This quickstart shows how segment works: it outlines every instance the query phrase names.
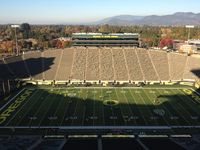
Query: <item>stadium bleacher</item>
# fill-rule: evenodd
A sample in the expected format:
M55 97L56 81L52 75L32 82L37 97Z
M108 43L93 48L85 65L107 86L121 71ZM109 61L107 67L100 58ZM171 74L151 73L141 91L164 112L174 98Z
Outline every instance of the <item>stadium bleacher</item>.
M127 63L127 67L129 71L130 80L136 81L140 81L144 80L144 76L140 65L139 60L136 54L136 49L124 49L126 61Z
M168 138L142 138L140 139L142 143L148 147L149 149L156 150L161 150L159 149L166 150L172 149L179 150L184 150L184 148L175 143Z
M157 74L156 73L155 68L154 68L150 58L149 55L148 51L144 49L138 49L137 51L136 49L137 56L138 54L139 61L141 65L142 70L144 74L145 80L150 81L158 81L159 79Z
M200 57L188 56L175 53L169 53L162 51L148 50L136 48L93 48L77 47L75 48L70 48L62 50L49 50L42 52L30 52L23 54L25 55L0 60L0 64L1 80L8 79L27 79L31 78L34 80L62 80L60 81L76 80L81 81L86 80L91 81L95 80L96 81L102 80L103 81L130 81L165 81L176 80L180 81L185 79L196 80L200 80L200 69L199 65Z
M74 57L72 66L72 70L71 75L72 79L79 80L85 80L85 78L86 72L85 74L86 66L87 50L86 48L76 48L78 49L74 49Z
M44 68L48 68L50 69L46 69L44 72L44 79L46 80L50 80L55 79L55 77L59 63L60 58L61 56L61 52L63 51L59 50L55 50L51 51L45 51L43 52L44 60ZM51 58L55 58L52 63L51 61L52 61ZM49 67L49 65L51 63L53 64Z
M55 80L63 80L65 81L71 79L72 61L73 63L74 53L74 49L72 48L67 49L69 50L59 50L61 51L61 55L59 59L60 59L58 63L59 63L58 65L57 72L55 78Z
M183 75L186 64L187 56L186 56L179 54L173 53L169 53L168 56L169 65L170 75L170 79L173 80L181 80L183 79Z
M153 50L155 51L149 51L151 58L154 64L158 74L159 75L159 79L164 81L167 80L165 81L169 80L169 66L168 62L167 53L162 51L157 51Z
M100 80L114 80L115 76L114 68L113 65L112 56L111 49L109 48L101 48L100 51L100 55L99 53L100 57Z
M30 53L25 53L24 55L24 59L27 66L29 70L31 77L35 79L43 79L42 73L43 71L42 65L42 61L41 52L34 52Z
M198 80L198 77L200 77L200 71L199 58L194 57L190 56L192 57L188 57L187 60L187 61L183 77L185 79L191 79Z
M99 49L97 48L88 48L87 52L86 67L86 80L96 80L98 77L98 79L100 78L99 75L100 75L99 70L100 70L99 67L100 69L99 58Z
M111 51L112 53L113 58L115 73L116 73L115 80L120 80L124 81L129 80L129 76L127 75L129 75L128 70L127 70L124 56L123 51L122 49L114 48L113 47Z

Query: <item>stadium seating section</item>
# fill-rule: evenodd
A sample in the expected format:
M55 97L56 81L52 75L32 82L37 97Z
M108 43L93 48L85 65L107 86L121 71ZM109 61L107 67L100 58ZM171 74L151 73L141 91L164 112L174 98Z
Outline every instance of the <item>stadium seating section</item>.
M98 80L107 81L168 81L172 80L179 81L185 79L196 80L200 80L200 57L191 56L187 56L182 54L172 53L168 53L164 51L148 50L137 48L102 48L92 47L88 48L82 47L75 47L77 48L72 48L57 50L49 50L41 52L39 51L26 53L20 56L13 57L0 60L0 74L1 72L0 80L9 79L22 79L45 80L56 80L60 81L77 80L100 81Z
M113 137L86 137L82 138L76 137L54 138L44 138L40 136L0 136L0 149L5 150L9 150L13 149L18 150L26 149L35 150L77 150L85 149L90 150L98 150L100 149L105 150L109 150L113 149L118 150L130 150L134 149L139 150L146 150L144 149L153 150L174 150L172 149L179 150L198 150L200 145L200 141L198 141L198 137L184 137L180 138L172 137L174 138L164 137L161 138L151 137L134 138L130 137L117 137L119 138Z

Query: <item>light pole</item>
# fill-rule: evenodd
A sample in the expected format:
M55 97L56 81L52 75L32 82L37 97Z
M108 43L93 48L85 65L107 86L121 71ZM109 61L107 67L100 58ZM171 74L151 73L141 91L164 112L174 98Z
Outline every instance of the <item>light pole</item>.
M17 55L19 55L18 45L17 38L17 28L21 27L18 25L10 25L12 26L10 27L15 29L15 40L16 44L14 45L16 45Z
M188 34L188 41L189 43L190 36L190 32L191 28L194 28L194 25L186 25L186 29L187 27L189 29Z

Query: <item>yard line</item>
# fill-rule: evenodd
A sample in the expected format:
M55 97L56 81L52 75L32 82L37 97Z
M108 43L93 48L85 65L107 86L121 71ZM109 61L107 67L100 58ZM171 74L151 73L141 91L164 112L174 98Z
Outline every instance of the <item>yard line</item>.
M80 98L78 100L76 100L76 107L75 105L74 111L72 116L74 117L77 111L78 102L79 104L80 102ZM71 123L71 127L73 125L74 121L74 119L72 119ZM80 94L79 92L79 96L77 97L80 97ZM77 119L78 119L78 118L77 117Z
M143 90L145 94L151 103L154 108L156 109L156 107L151 100L151 99L147 93L146 94L145 90ZM164 116L161 116L162 118L169 127L169 124L167 120L166 120ZM155 95L154 92L153 94ZM162 106L162 108L163 108L163 107Z
M19 118L19 120L16 124L16 126L21 125L19 124L23 121L27 114L29 114L30 109L27 110L29 111L27 111L24 113L23 114L23 118L22 116L20 120ZM32 102L30 106L29 105L30 108L36 104L37 103L37 99L36 101ZM30 101L31 101L32 97L34 100L34 96L31 97L27 100ZM40 96L44 93L42 91L38 96ZM41 90L36 90L39 91ZM22 111L23 112L23 108ZM35 94L34 93L34 95L35 95Z
M186 109L185 108L182 104L182 103L179 104L178 102L178 104L190 117L193 116L194 112L195 114L195 115L199 116L199 112L195 110L197 109L194 109L197 107L192 108L194 107L191 107L190 103L189 105L187 101L184 100L186 99L183 99L177 92L171 91L174 93L181 99L186 103L183 103L187 105L187 107L189 107L191 112L190 112ZM191 120L196 122L198 120ZM178 89L178 91L179 91L179 90ZM189 98L189 100L190 100L190 99ZM196 114L196 112L197 112L197 113ZM191 115L191 113L192 113L192 114Z
M188 99L188 101L182 98L181 96L180 97L181 99L184 100L185 102L191 108L192 111L194 109L194 110L198 115L200 115L200 113L199 110L196 107L193 107L191 106L193 104L193 105L196 105L196 103L194 102L194 99L191 98L190 96L185 94L182 90L177 90L180 91ZM189 102L191 102L189 103ZM191 104L190 104L191 103Z
M102 94L103 96L102 91L102 89L99 90L101 90L101 94L102 106L101 104L102 108L102 113L103 117L102 115L103 119L103 125L105 125L105 123L104 110L103 99Z
M11 118L12 119L8 119L10 120L6 123L6 126L10 123L21 110L26 104L29 100L32 96L33 98L33 94L34 96L36 92L37 94L37 90L35 91L33 92L35 93L32 93L31 97L28 99L26 101L20 108Z
M33 116L37 116L36 115L40 110L41 109L44 102L46 102L47 97L49 97L50 94L47 95L49 96L46 96L45 101L44 99L40 106L38 110L33 114ZM32 122L32 120L30 120L28 124L28 126L30 126Z
M110 115L114 116L113 115L112 109L108 106L104 106L104 103L103 106L103 111L106 111L104 113L104 117L106 120L105 121L105 125L107 125L107 120L109 125L110 124L112 123L112 126L114 124L114 120L112 120L110 119ZM103 92L107 90L104 89L102 93L103 93L103 96L107 94ZM105 100L109 100L109 98L104 99L106 97L103 97L103 101ZM109 111L109 113L106 112ZM106 115L105 116L105 114L106 114ZM108 122L108 120L109 120L109 121Z
M94 127L94 123L95 119L94 120L95 112L95 107L96 95L94 91L93 95L94 93L94 97L93 108L93 125ZM95 92L95 87L94 90Z
M125 96L124 94L123 97L125 97L127 105L128 105L128 108L131 115L134 116L134 115L131 109L130 110L129 102L128 102L126 97ZM122 116L124 121L125 125L127 125L127 121L123 118L125 117L123 117L124 115L121 109L121 105L120 108L121 113L123 116ZM120 102L119 94L118 96L117 92L115 88L115 92L118 99ZM136 123L136 121L134 120L135 125ZM123 88L122 90L124 91ZM128 114L129 114L129 113L128 112Z
M72 98L67 96L67 98L66 105L67 103L66 107L65 112L61 118L62 118L59 126L62 126L63 122L65 118L66 113L68 109L69 105L68 101L71 100L71 99Z
M114 116L113 108L111 106L112 116ZM113 119L114 125L116 125L115 119ZM110 100L113 100L111 98L111 94L109 94Z
M180 103L176 103L190 116L191 116L190 112L189 112L183 107L182 103L178 104ZM172 90L170 91L173 93L177 96L181 99L183 98L180 98L181 97Z
M171 103L169 103L171 107L172 107L174 111L178 113L181 117L182 118L186 121L184 122L186 122L190 125L190 121L189 123L188 120L185 118L183 114L178 111ZM172 95L169 94L165 94L170 96ZM169 89L168 89L168 90L172 91Z
M147 104L143 97L144 96L139 95L141 94L139 92L138 94L140 98L141 99L142 99L145 109L149 112L149 116L151 114L152 117L153 115L153 114L149 108L150 107L146 106ZM153 120L155 124L156 123L158 126L158 122L155 120ZM137 93L136 92L136 94L137 94ZM151 121L150 120L150 122L151 122Z
M59 101L59 103L56 110L53 115L54 117L57 113L59 109L60 111L60 105L63 106L61 105L64 99L64 96L62 96L62 97ZM52 121L51 119L49 124L51 127ZM56 115L56 117L57 117L57 116Z
M45 117L52 105L57 96L58 95L54 93L54 97L52 96L54 98L52 98L48 107L47 110L39 121L38 125L40 128L41 123L44 121ZM59 94L60 89L58 92Z
M129 89L128 89L131 96L135 103L137 108L139 111L146 125L148 125L148 123L146 119L140 109L138 108L137 103L138 102L136 102L131 90Z
M164 106L166 105L162 105L163 108L172 116L174 115L169 111L167 107ZM178 121L177 120L173 120L175 121L177 125L180 125ZM161 94L160 90L156 89L157 92L155 93L159 92L157 93ZM157 96L160 96L156 94L154 94Z
M86 104L85 103L87 102L84 102L84 108L82 122L82 127L84 125L85 117L86 108ZM88 89L86 89L86 93L83 98L85 98L85 101L88 97L87 98ZM82 88L81 90L83 90Z

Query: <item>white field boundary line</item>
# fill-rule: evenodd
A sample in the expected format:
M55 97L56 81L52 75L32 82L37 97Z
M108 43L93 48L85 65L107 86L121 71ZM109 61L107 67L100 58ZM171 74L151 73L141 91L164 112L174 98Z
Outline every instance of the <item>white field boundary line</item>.
M9 118L6 124L7 125L12 121L23 108L28 102L38 91L37 90L33 92L31 96L27 99L26 100L19 109L20 110L16 110L18 111L12 115L10 119Z
M191 88L190 89L194 92L199 96L200 96L200 93L195 90Z
M18 93L12 98L4 105L0 108L0 112L1 111L10 103L20 94L26 89L24 88L20 91L18 92L20 93Z
M115 130L122 129L120 130L133 129L158 129L156 130L165 129L169 130L174 129L181 129L185 128L190 129L200 129L200 126L3 126L5 127L0 127L0 129L6 129L10 128L21 129L31 129L29 128L36 129L47 129L52 128L63 129L67 129L71 130L70 129L74 130L75 129L79 130L83 129L81 130L97 129L101 130L102 128L102 130L106 129Z

